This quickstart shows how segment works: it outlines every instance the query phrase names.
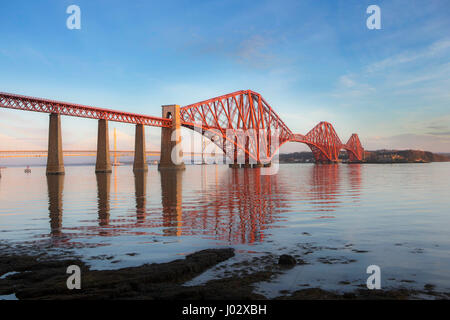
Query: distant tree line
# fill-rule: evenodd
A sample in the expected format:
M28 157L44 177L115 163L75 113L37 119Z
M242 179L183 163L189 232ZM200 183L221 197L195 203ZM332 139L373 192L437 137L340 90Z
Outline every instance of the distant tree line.
M450 161L450 154L438 153L434 153L426 151L416 150L377 150L375 151L365 151L365 162L372 163L406 163L429 162L443 162ZM279 163L313 163L315 160L312 152L304 152L284 153L279 155ZM339 159L343 161L348 161L348 156L346 151L341 151Z

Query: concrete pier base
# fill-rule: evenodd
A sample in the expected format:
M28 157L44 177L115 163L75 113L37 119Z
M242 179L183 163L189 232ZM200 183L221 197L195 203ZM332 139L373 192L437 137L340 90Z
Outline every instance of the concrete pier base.
M263 167L263 164L260 162L257 163L252 165L253 168L259 168Z
M139 171L147 171L148 169L148 165L146 161L145 146L145 129L144 125L140 124L136 124L135 139L135 154L134 159L133 170L134 172Z
M229 168L231 168L236 169L241 167L239 163L238 162L238 152L236 144L237 144L237 138L235 135L234 140L234 144L232 144L233 159L233 163L229 164Z
M244 164L240 167L245 168L251 168L250 159L249 153L245 152L244 155ZM245 139L245 149L248 150L249 150L249 144L250 146L249 139L249 138L248 135Z
M101 118L98 122L98 132L97 153L96 168L95 173L111 173L112 169L110 157L109 142L108 121Z
M180 131L181 127L180 110L180 105L166 105L162 107L162 117L165 118L172 119L172 127L168 128L162 128L161 135L161 155L160 162L158 166L159 170L185 170L185 165L182 160L181 138Z
M60 114L50 114L49 119L49 128L48 151L47 164L46 175L61 175L65 173L63 158L62 143Z
M224 135L222 141L223 159L223 163L227 163L227 142L226 135Z

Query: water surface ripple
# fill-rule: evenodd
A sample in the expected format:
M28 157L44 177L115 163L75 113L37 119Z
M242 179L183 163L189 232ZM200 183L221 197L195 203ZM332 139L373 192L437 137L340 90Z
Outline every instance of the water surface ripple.
M364 164L344 165L282 164L277 175L264 176L259 169L230 169L225 166L188 166L185 172L159 172L155 166L150 166L148 173L133 174L130 166L115 167L112 174L95 174L93 166L66 166L66 176L45 176L45 167L34 167L31 174L25 174L22 168L9 168L2 170L0 181L0 240L9 243L47 247L53 250L71 250L96 268L117 268L151 262L169 261L191 252L206 248L232 246L238 250L238 258L267 253L277 254L288 253L302 255L309 264L295 268L260 290L268 294L286 286L294 289L306 282L315 281L317 285L332 289L341 281L348 281L354 285L365 283L367 266L374 264L381 266L383 285L402 282L407 286L420 287L430 282L442 290L450 292L450 239L449 234L450 210L450 163L382 165ZM301 250L305 245L316 249L306 254ZM338 263L328 264L323 262L333 256ZM339 263L343 261L354 260L350 263Z

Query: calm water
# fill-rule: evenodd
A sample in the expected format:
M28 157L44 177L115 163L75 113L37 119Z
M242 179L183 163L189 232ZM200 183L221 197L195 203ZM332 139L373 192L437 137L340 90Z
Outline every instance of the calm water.
M112 174L95 175L93 166L66 166L66 176L45 176L45 167L34 167L31 174L25 174L22 168L9 168L2 170L0 181L0 240L34 246L49 246L55 250L71 250L82 257L95 268L117 268L149 262L169 261L191 252L207 248L229 246L236 248L238 253L229 263L269 252L277 255L283 253L299 254L310 264L295 268L269 283L261 284L259 290L271 296L281 289L297 289L306 283L337 289L339 281L351 281L347 289L366 282L366 267L374 263L382 268L382 286L422 287L427 283L435 284L439 290L450 292L450 178L450 163L427 164L367 165L329 165L289 164L281 165L278 175L263 176L258 169L244 169L232 170L225 166L187 166L186 172L160 173L155 166L150 166L147 174L133 174L130 166L117 167ZM212 270L193 281L201 282L216 275ZM323 263L324 258L335 258L335 264ZM315 248L304 257L305 245Z

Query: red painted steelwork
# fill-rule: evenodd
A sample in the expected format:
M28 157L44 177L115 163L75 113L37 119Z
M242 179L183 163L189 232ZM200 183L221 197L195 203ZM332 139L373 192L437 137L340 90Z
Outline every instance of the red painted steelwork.
M130 123L137 124L142 124L150 126L163 127L171 127L171 120L162 118L143 115L94 107L70 103L45 99L25 96L0 92L0 107L13 109L49 113L55 113L63 115L95 119L103 119L111 121Z
M349 139L344 148L347 150L350 162L351 161L360 161L364 159L364 148L363 148L358 136L355 132Z
M257 161L270 161L277 152L279 147L285 143L291 141L304 143L308 145L312 151L317 162L338 162L339 151L343 149L347 150L350 161L362 161L365 153L357 134L353 134L346 144L342 143L331 124L327 122L321 122L305 135L293 133L260 94L250 90L243 90L193 104L180 108L181 125L191 129L201 126L201 132L221 147L227 155L234 158L237 156L235 150L227 150L223 142L227 140L229 145L233 145L242 153L246 154L246 158L251 158ZM160 127L168 127L172 126L172 120L168 119L68 103L7 93L0 93L0 107L37 112L56 113L64 115L129 123ZM274 139L278 139L277 144L272 145Z
M276 137L272 134L278 130L278 148L283 144L290 141L305 143L310 147L317 162L337 162L341 148L347 150L351 161L363 161L363 149L357 135L353 134L347 144L342 143L331 124L327 122L321 122L305 135L295 134L290 130L259 93L248 90L231 93L180 108L182 125L192 129L201 124L203 133L207 135L223 149L226 153L231 154L222 143L223 139L212 139L216 135L227 140L255 160L260 162L261 152L267 160L271 160L277 151L270 148L270 140ZM239 132L250 130L250 134L240 136ZM233 138L227 137L226 133L232 132ZM267 133L267 139L260 138Z

